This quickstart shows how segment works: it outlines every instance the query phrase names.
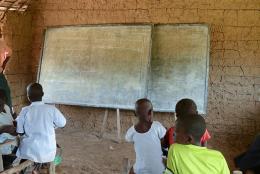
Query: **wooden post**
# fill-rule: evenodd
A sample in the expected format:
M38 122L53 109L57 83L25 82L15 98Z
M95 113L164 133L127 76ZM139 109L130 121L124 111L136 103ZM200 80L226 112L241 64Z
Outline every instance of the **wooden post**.
M121 110L117 109L117 136L119 144L121 141L121 129L120 116L120 111Z
M49 174L55 174L55 166L54 162L51 162L49 168Z
M131 167L130 162L131 161L127 158L124 158L123 161L123 169L122 174L128 174Z
M3 163L2 154L1 152L0 157L0 172L4 171Z
M100 138L103 138L103 134L104 136L106 126L108 114L108 109L106 109L105 112L103 120L100 134Z

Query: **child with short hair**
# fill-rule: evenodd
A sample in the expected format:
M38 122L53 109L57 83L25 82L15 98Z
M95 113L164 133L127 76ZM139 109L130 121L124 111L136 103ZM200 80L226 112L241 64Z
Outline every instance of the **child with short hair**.
M198 113L197 108L197 106L195 102L191 99L185 98L186 99L181 99L181 100L177 102L175 109L176 115L177 120L183 116L184 115L192 114L196 114ZM170 128L167 131L162 144L163 144L163 148L168 149L166 148L170 148L170 145L174 144L174 138L175 128L174 126ZM206 146L207 144L207 142L211 137L207 129L206 130L202 137L201 138L201 144L202 146ZM164 153L167 154L167 152Z
M206 124L204 118L197 114L188 114L190 115L185 115L176 121L175 136L175 143L170 147L168 155L167 163L167 167L164 174L230 174L228 166L224 157L220 152L213 150L208 149L205 147L201 147L201 138L205 132L206 128Z
M55 127L64 127L66 123L66 120L63 115L56 107L42 103L42 98L44 94L42 87L39 83L31 83L27 88L27 95L31 105L23 108L16 120L17 122L17 133L22 134L22 138L16 154L18 158L25 160L30 160L37 163L35 169L39 168L38 166L44 163L48 163L53 161L55 157L56 153L56 148Z
M164 137L166 131L164 127L160 123L156 121L152 121L153 113L153 107L151 102L147 99L143 98L136 101L135 108L135 114L138 118L138 123L130 128L128 130L125 137L126 141L134 143L134 146L136 154L136 161L130 172L134 174L162 174L165 168L162 161L161 139Z

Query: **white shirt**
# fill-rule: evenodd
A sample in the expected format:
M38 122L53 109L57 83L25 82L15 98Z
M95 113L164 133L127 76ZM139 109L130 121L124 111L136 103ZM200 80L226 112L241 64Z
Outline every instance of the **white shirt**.
M134 126L128 129L125 138L127 142L133 142L136 154L136 161L133 167L136 174L162 174L165 168L162 161L161 139L163 138L166 132L166 129L159 122L155 121L153 121L152 125L148 132L144 133L139 133L135 130Z
M13 117L12 117L10 109L8 105L4 105L4 108L5 112L1 112L0 115L0 127L2 126L9 125L13 125ZM12 134L7 133L4 133L0 134L0 143L4 143L7 140L13 140L17 137L10 135ZM0 149L2 154L6 155L11 154L13 149L14 149L14 146L12 145L5 145L1 148Z
M17 122L17 133L23 133L25 134L21 137L21 141L16 154L18 158L24 159L28 159L35 162L40 163L44 163L53 161L55 157L56 151L56 146L55 127L64 127L66 123L66 120L62 114L58 109L53 106L45 104L42 102L33 102L30 106L24 107L19 115L16 120Z

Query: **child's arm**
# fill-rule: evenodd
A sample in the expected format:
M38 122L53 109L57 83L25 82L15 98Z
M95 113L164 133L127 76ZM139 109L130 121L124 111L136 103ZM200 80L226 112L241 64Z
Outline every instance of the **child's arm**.
M1 126L0 129L0 134L4 133L8 133L14 136L16 136L17 135L16 130L16 128L12 125L3 125L5 126Z
M171 146L169 150L167 161L166 169L165 170L164 174L174 174L175 172L175 166L176 168L174 161L175 163L173 152L173 146Z
M168 140L169 134L169 130L167 130L165 135L161 140L161 144L162 148L168 148Z
M23 108L19 115L16 119L16 121L15 119L17 126L16 128L16 132L19 134L23 134L25 133L24 126L25 120L25 116L27 112L27 109L25 108Z
M55 127L56 127L60 128L65 127L66 123L66 120L62 113L57 109L55 107L54 119L54 123Z
M201 146L203 147L207 147L207 141L203 142L201 142Z
M208 142L207 144L208 140L212 137L211 136L207 129L206 130L204 134L201 139L201 146L203 147L207 147L207 146Z

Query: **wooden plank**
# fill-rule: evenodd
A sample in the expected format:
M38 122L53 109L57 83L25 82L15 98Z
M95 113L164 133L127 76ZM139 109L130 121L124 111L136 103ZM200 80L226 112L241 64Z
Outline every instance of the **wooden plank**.
M18 144L18 139L13 139L15 140L6 140L5 142L1 143L0 144L0 148L1 148L6 145L10 145L17 146ZM0 151L0 172L4 171L3 162L2 155Z
M31 166L31 164L32 166L34 162L33 162L29 160L28 160L24 162L19 165L7 170L0 173L1 174L13 174L19 172L27 167Z
M121 110L117 109L117 134L118 142L121 142L121 128L120 115L120 111Z
M100 138L103 138L103 134L104 136L106 126L108 114L108 109L106 109L105 112L103 120L100 134Z

